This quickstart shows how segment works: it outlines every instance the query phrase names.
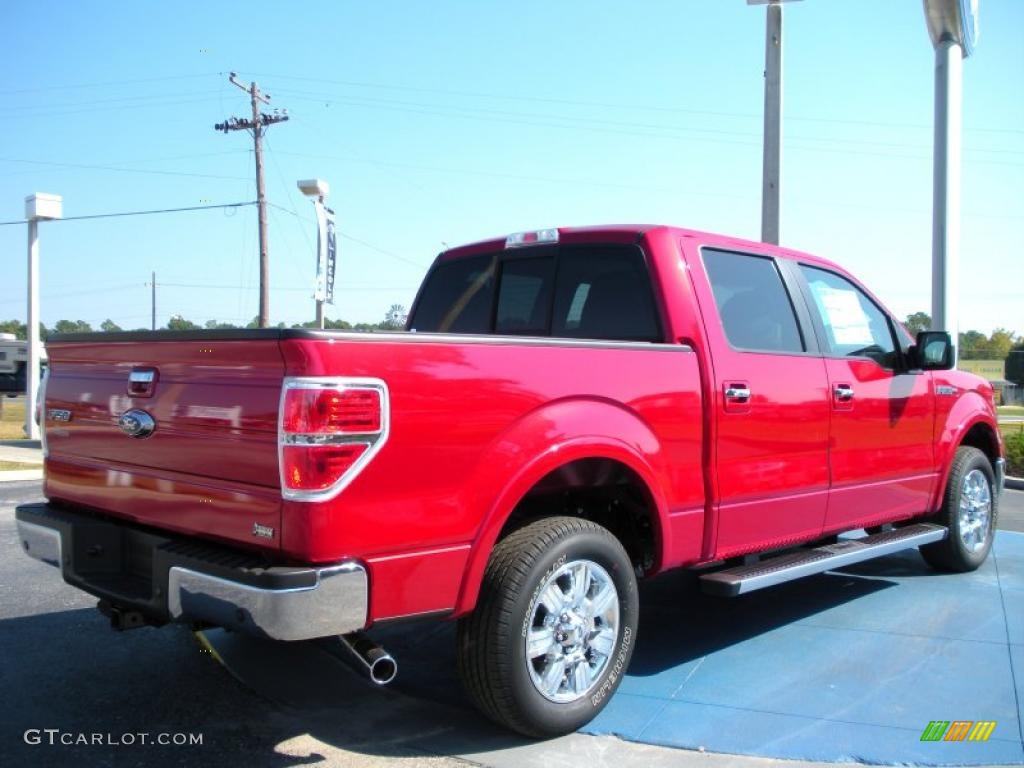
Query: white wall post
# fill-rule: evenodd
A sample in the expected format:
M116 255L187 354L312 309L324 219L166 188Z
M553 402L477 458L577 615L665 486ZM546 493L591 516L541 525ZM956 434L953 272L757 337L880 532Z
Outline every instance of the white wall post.
M36 402L40 377L39 373L40 361L39 308L39 259L38 236L38 218L29 218L28 223L28 255L27 336L28 358L26 374L25 416L24 429L27 438L35 440L40 438L39 428L35 420Z

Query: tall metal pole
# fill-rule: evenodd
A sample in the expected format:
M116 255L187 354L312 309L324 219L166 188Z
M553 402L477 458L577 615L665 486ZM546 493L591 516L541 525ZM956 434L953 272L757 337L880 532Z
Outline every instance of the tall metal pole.
M260 328L269 327L269 261L267 243L266 205L262 150L262 123L259 108L260 99L257 83L253 81L250 90L252 113L252 129L254 140L257 193L260 261L259 265L260 281L259 315L258 322Z
M151 277L151 326L152 330L156 330L156 288L155 271L153 271Z
M40 439L39 426L34 422L39 384L40 352L39 311L39 269L38 220L31 217L28 221L28 287L27 332L28 360L26 374L26 391L24 432L28 438L33 440Z
M766 6L766 21L764 111L763 162L761 239L765 243L778 244L780 240L780 198L782 119L782 55L783 51L782 6L774 2Z
M935 47L935 121L933 199L932 298L932 329L949 331L958 347L959 324L957 295L956 291L959 267L962 97L962 70L963 50L960 44L950 39L943 39Z

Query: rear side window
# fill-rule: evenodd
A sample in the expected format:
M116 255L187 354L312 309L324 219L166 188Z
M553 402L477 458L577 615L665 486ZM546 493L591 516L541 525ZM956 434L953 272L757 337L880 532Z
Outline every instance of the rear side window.
M623 341L661 341L661 335L650 278L641 249L634 246L585 245L537 248L535 253L519 248L515 253L468 258L440 264L427 280L409 327L419 331L510 334Z
M771 258L711 249L704 249L703 259L724 331L729 342L733 347L743 350L785 353L797 353L806 351L790 298L775 263Z
M411 327L417 330L445 333L457 333L482 334L490 332L491 315L495 278L496 258L493 254L454 260L442 263L431 273L421 293Z

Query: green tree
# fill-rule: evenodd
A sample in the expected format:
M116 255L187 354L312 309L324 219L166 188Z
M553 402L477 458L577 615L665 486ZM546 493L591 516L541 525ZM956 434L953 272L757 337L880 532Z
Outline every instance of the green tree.
M106 332L118 332L123 330L121 327L108 318L101 323L100 327L101 331Z
M959 334L959 355L961 359L967 360L990 359L988 339L985 335L975 330L970 330Z
M90 324L82 320L73 321L65 320L59 320L53 328L53 332L62 334L67 333L81 333L94 332Z
M911 335L915 337L919 332L931 329L931 317L927 312L919 311L907 316L904 322L905 327Z
M27 325L17 320L14 319L6 321L0 321L0 333L6 333L13 334L18 339L26 339L27 335Z
M183 331L196 330L200 329L200 326L184 318L180 315L173 315L170 319L166 327L168 330Z
M233 329L239 327L231 323L225 322L220 322L212 318L205 323L205 328L212 330Z
M994 359L1005 359L1013 347L1016 340L1016 334L1003 328L996 328L988 339L988 345Z

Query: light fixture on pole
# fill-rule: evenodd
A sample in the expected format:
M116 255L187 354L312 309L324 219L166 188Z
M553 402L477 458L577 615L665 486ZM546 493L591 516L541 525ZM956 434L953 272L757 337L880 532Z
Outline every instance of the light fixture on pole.
M34 440L39 438L39 426L35 420L39 383L41 353L39 327L39 265L38 222L42 220L62 219L62 197L58 195L39 193L35 193L25 198L25 216L28 226L27 319L27 336L28 358L26 374L26 394L24 431L27 437Z
M333 292L336 245L334 227L334 212L325 206L325 200L330 190L329 183L320 179L299 180L296 185L304 195L312 199L316 213L318 228L317 263L314 297L316 302L316 324L319 329L324 329L324 317L323 306L325 302L333 303Z
M978 0L924 0L925 17L935 52L935 108L933 184L932 271L932 330L947 330L958 343L959 321L956 289L959 268L962 103L962 60L973 53L978 37Z
M762 242L778 245L780 241L780 195L781 173L782 117L782 61L783 45L782 10L781 3L795 0L747 0L747 5L766 5L766 20L763 153L761 237Z

